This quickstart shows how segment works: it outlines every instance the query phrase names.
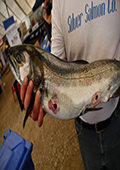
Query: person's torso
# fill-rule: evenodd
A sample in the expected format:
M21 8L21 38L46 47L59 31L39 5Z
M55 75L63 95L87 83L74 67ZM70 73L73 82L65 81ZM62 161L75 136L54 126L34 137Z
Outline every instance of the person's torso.
M61 16L63 37L64 37L65 48L68 62L69 61L83 59L88 61L89 63L98 59L111 58L115 58L119 59L120 51L120 0L92 0L94 1L87 0L81 1L83 0L77 1L79 0L69 1L67 0L62 2Z

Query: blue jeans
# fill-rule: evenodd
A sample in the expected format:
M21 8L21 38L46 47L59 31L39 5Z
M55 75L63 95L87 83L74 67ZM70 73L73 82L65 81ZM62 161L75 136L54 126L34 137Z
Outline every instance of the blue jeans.
M76 128L79 144L80 150L84 165L85 169L86 170L120 170L120 103L119 106L114 112L110 122L105 129L104 129L99 133L95 130L87 128L83 126L82 125L82 120L78 121L78 119L75 119L75 122Z

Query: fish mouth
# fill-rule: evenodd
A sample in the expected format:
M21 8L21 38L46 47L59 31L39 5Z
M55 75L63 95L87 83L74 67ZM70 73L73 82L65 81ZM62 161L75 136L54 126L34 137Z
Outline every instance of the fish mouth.
M22 81L20 77L19 66L18 68L13 58L12 57L11 51L9 50L7 54L7 56L10 68L11 68L12 72L16 79L19 83L21 85L22 85Z

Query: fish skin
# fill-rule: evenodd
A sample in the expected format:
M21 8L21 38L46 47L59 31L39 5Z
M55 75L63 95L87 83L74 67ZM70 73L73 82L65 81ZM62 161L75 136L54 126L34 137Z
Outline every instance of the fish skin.
M120 93L116 94L115 92L119 89L120 85L120 62L116 60L109 59L96 61L92 63L88 64L83 64L83 65L73 62L67 62L60 59L51 54L44 50L34 46L30 45L21 45L17 46L9 48L9 54L10 66L13 73L18 82L22 84L23 77L27 75L29 79L33 81L34 87L34 93L39 89L41 92L41 103L43 110L52 116L59 119L66 120L75 118L80 115L87 113L85 111L90 109L91 110L102 109L94 107L101 102L106 102L112 97L116 97L120 95ZM22 75L25 69L28 71L25 75ZM27 66L24 68L25 64Z

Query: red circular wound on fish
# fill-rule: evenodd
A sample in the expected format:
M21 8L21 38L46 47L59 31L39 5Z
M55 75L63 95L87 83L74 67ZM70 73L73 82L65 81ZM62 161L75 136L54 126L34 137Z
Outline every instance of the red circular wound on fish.
M59 106L57 98L53 97L48 103L48 106L50 110L53 110L51 111L55 114L57 114L57 113L59 110Z
M92 104L95 105L99 102L100 96L99 92L96 92L93 96L92 100Z

